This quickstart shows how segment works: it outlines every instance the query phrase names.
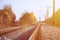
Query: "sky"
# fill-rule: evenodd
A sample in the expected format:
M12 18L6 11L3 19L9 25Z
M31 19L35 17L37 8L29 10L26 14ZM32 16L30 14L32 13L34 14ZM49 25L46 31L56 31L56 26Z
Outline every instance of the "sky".
M49 8L48 12L49 10L49 17L51 17L53 13L52 11L53 1L54 0L0 0L0 9L3 8L4 5L6 4L10 4L12 7L12 9L16 16L16 20L18 20L22 15L25 11L31 12L32 11L33 11L35 16L38 21L40 16L41 20L44 20L45 18L45 17L47 10L47 5ZM55 9L56 11L59 7L60 9L60 4L59 6L60 2L60 0L56 0L55 3L56 7L55 5Z

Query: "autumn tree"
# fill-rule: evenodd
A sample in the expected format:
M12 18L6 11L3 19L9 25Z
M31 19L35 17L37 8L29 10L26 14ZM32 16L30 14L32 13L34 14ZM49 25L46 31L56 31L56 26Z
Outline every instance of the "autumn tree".
M8 18L9 16L10 25L13 25L15 21L16 17L12 10L12 9L11 5L7 4L5 5L4 6L4 11L7 12L8 16L9 14Z
M26 12L26 14L25 12L19 20L19 24L20 26L29 25L33 24L36 20L36 19L33 13Z
M0 8L0 15L1 15L0 20L1 22L0 21L1 24L5 24L5 26L13 26L16 18L15 14L14 14L10 5L4 5L4 7L2 11ZM4 21L1 21L2 20Z
M60 26L60 9L59 9L53 14L55 15L51 17L44 21L47 22L45 23L55 26ZM54 17L54 18L53 19L53 17Z

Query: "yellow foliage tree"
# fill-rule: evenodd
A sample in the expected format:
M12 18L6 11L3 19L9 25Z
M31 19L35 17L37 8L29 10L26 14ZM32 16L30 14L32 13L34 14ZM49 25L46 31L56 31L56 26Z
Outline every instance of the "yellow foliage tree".
M33 24L36 20L36 19L33 14L34 13L29 14L31 13L27 12L26 13L25 12L19 20L19 24L20 26L29 25Z
M54 26L60 26L60 9L58 9L54 15L54 19L53 20L53 16L50 18L44 21L47 23ZM53 24L53 22L54 22L54 23Z
M36 19L34 15L34 12L31 12L31 17L33 22L36 22Z

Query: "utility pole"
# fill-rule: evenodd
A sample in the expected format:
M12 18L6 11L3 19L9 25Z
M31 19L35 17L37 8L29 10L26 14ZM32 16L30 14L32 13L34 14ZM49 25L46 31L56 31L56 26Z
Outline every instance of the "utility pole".
M39 15L39 23L41 21L41 17Z
M53 15L55 12L55 0L53 0Z
M46 20L48 18L49 10L49 6L47 6L47 11L45 17Z
M55 0L53 0L53 25L55 25L54 15L55 11Z

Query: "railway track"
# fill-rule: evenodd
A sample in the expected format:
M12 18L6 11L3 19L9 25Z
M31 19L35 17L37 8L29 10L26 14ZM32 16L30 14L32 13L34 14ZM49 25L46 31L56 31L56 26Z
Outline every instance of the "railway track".
M44 24L36 28L36 29L30 37L29 40L60 40L60 28L52 26L49 25L44 23Z

